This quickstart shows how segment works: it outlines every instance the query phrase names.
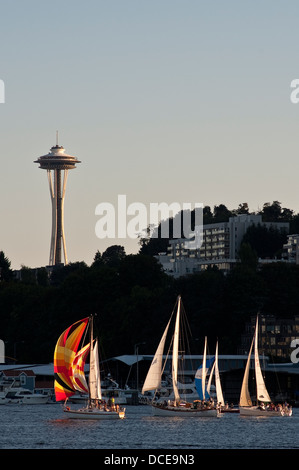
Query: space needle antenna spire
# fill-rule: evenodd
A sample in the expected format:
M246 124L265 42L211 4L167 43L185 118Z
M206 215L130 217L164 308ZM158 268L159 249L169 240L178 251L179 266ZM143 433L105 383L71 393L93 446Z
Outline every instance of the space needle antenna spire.
M64 255L64 263L68 265L64 226L64 204L67 178L68 174L68 170L76 168L76 163L81 163L76 157L66 154L64 148L58 145L58 131L56 131L56 146L51 147L50 152L46 155L41 156L34 162L40 164L39 168L47 170L51 201L52 203L52 226L50 252L49 265L58 265L62 264L62 250Z

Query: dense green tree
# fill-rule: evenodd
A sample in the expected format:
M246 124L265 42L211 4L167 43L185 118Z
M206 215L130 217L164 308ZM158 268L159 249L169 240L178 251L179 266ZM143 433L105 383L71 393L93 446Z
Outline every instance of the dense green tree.
M124 259L126 255L124 247L119 245L112 245L105 250L102 255L102 261L107 265L111 267L115 267L119 266L120 262Z
M219 204L221 205L216 205L214 206L213 217L213 223L224 222L228 221L229 217L230 217L234 214L223 204Z
M247 243L243 241L240 247L239 253L239 257L242 264L252 269L256 270L258 263L258 257L257 253L252 247L250 243Z
M11 267L11 263L9 259L6 257L4 252L2 251L0 251L0 282L3 281L7 281L13 278L13 273L10 267Z
M281 255L283 245L287 240L287 235L285 231L279 231L276 227L270 226L269 228L264 225L259 224L255 225L252 225L248 228L246 233L243 238L242 242L250 245L252 249L256 252L257 256L261 258L273 258Z

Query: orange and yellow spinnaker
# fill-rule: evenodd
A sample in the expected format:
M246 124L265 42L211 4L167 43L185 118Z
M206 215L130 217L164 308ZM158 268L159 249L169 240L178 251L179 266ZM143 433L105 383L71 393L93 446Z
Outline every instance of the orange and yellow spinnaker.
M54 385L56 401L64 400L73 395L76 391L73 382L73 364L82 336L89 321L88 317L85 318L74 323L62 333L57 342L54 353Z

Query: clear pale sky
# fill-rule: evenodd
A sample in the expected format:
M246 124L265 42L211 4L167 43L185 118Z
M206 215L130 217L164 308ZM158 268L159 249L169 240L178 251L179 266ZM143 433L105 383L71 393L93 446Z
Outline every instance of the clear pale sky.
M230 209L237 208L240 203L247 202L251 211L258 210L265 202L280 201L283 206L299 212L298 175L299 143L299 105L290 103L291 81L299 76L299 1L259 1L143 0L50 0L17 0L1 3L0 54L0 78L5 84L5 104L0 104L1 216L0 246L16 270L23 265L34 267L48 265L51 228L51 205L46 172L33 163L36 158L47 153L56 142L56 130L59 130L59 144L83 162L69 172L65 204L65 230L69 261L91 263L97 250L101 252L114 243L124 245L127 253L138 251L137 242L131 239L101 240L95 235L95 208L101 201L116 204L118 195L126 195L128 203L173 202L201 203L212 206L223 203Z

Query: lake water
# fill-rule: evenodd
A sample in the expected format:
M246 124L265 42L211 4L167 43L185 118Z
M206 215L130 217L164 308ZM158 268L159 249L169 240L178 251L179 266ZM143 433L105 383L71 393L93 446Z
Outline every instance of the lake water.
M197 418L192 419L153 417L149 406L128 406L125 420L97 421L70 420L65 417L60 404L36 405L21 405L9 404L0 407L0 449L151 449L163 450L170 449L177 451L184 448L189 452L198 449L299 449L299 409L293 409L293 417L243 417L238 414L226 414L219 417Z

